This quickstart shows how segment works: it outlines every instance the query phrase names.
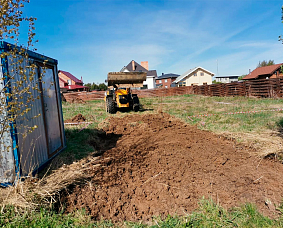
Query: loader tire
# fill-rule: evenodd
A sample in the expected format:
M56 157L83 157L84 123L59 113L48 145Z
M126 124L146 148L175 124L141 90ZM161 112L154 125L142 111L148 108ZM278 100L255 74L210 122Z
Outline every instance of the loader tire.
M136 96L134 96L133 99L133 109L135 112L139 111L140 107L139 98Z
M107 97L106 100L106 111L111 114L117 113L116 112L116 110L115 103L112 98L113 97Z

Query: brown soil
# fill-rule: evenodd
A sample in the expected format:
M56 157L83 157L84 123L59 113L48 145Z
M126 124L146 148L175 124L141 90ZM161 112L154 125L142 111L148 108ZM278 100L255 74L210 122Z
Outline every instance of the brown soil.
M72 123L85 122L86 120L86 118L81 114L77 114L77 115L70 119L63 121L66 123Z
M281 201L283 193L283 164L270 159L260 159L252 156L244 149L239 147L233 142L206 131L199 130L194 126L187 125L163 113L147 115L128 115L122 119L110 117L108 126L105 130L106 135L121 135L117 143L101 155L101 161L105 161L100 168L96 167L89 171L92 176L87 184L80 186L75 186L69 193L64 195L61 200L66 203L67 211L71 211L75 209L84 208L96 219L110 219L114 221L127 221L148 220L153 216L184 215L196 209L199 201L203 196L212 199L227 209L248 202L256 204L259 210L266 215L272 216L276 215L274 204L278 205Z

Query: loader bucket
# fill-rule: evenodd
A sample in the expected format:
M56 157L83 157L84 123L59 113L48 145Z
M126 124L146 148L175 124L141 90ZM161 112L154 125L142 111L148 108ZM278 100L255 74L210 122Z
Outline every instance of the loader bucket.
M142 87L143 83L146 79L147 72L110 72L109 74L108 72L108 76L107 83L108 81L108 86L113 86L114 84L118 85L122 84L124 85L128 85L134 87Z

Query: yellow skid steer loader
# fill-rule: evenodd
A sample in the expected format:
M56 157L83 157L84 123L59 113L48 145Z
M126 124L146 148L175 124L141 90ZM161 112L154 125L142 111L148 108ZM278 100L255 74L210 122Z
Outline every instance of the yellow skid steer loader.
M139 99L137 94L133 94L131 88L142 87L143 83L146 79L146 72L110 72L107 79L108 85L108 89L105 94L106 110L109 113L116 113L117 109L124 108L130 109L135 111L139 111L140 107Z

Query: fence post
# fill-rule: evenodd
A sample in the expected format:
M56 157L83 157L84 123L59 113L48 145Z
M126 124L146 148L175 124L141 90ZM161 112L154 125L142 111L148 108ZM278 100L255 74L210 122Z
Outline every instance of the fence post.
M281 94L280 91L281 93L280 88L280 78L277 78L276 81L276 96L279 97L281 96Z

